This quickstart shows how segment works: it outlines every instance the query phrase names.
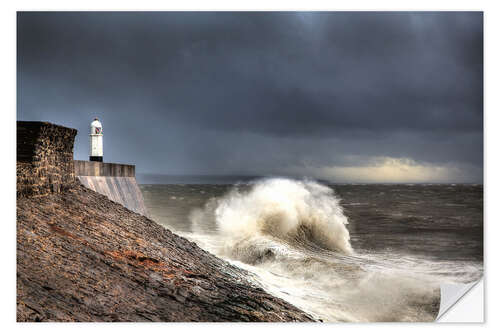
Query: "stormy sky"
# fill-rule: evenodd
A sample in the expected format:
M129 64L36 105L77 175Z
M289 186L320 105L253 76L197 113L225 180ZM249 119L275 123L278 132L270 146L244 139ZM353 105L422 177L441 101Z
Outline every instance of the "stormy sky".
M17 62L17 120L44 120L78 129L74 158L87 160L89 152L88 124L97 116L103 123L105 161L136 164L139 174L200 175L277 175L318 178L335 182L483 182L483 15L479 12L404 13L400 12L221 12L27 13L18 13Z

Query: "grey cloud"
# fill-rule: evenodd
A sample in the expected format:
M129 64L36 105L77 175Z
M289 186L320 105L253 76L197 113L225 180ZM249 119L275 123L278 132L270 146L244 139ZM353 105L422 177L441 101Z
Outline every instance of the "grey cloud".
M18 13L18 118L48 120L74 126L80 130L75 152L78 158L85 158L87 151L87 124L94 115L101 116L106 132L105 151L109 159L135 162L148 172L189 173L247 173L253 169L263 173L295 165L341 165L354 162L345 156L360 155L370 161L373 156L406 157L425 163L466 163L482 168L483 98L483 21L481 12L447 12L429 13L405 12L221 13L198 12L86 13ZM335 149L334 159L328 148ZM261 155L263 160L252 158Z

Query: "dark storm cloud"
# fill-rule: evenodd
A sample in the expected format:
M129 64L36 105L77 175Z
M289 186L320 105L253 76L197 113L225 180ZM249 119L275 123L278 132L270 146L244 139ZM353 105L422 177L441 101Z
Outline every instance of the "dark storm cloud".
M374 157L408 158L423 163L467 165L478 170L482 169L483 75L483 33L481 13L344 13L143 13L19 13L18 18L18 118L48 120L78 127L85 135L88 121L95 114L102 117L105 128L107 157L124 161L135 155L150 172L199 173L277 172L296 166L315 167L367 164ZM86 138L81 135L76 147L76 157L86 158ZM468 178L482 178L480 171Z

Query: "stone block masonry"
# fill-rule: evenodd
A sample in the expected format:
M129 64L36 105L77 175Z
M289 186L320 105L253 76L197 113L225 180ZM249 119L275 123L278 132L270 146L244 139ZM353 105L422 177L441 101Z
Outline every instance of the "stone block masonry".
M45 122L25 121L17 121L17 198L23 197L42 196L54 193L61 193L72 187L76 186L80 183L86 187L106 196L110 199L141 215L148 216L141 192L135 180L135 165L81 161L73 161L73 146L77 130Z
M59 193L75 185L75 178L73 162L73 145L77 130L45 122L25 121L17 121L17 197L28 196L40 196L52 193Z

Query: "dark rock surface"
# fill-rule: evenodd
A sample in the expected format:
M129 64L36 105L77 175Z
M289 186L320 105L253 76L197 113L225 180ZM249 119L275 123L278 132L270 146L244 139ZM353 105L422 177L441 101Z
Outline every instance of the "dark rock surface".
M98 193L86 188L74 179L73 144L76 130L44 122L17 122L17 321L312 321L311 317L288 303L270 295L247 280L249 273L237 268L199 248L196 244L176 235L145 217L134 212Z
M156 223L109 200L104 196L76 184L63 193L17 198L17 321L311 321L311 317L284 301L270 295L245 279L247 273L212 255L187 240L172 233Z

